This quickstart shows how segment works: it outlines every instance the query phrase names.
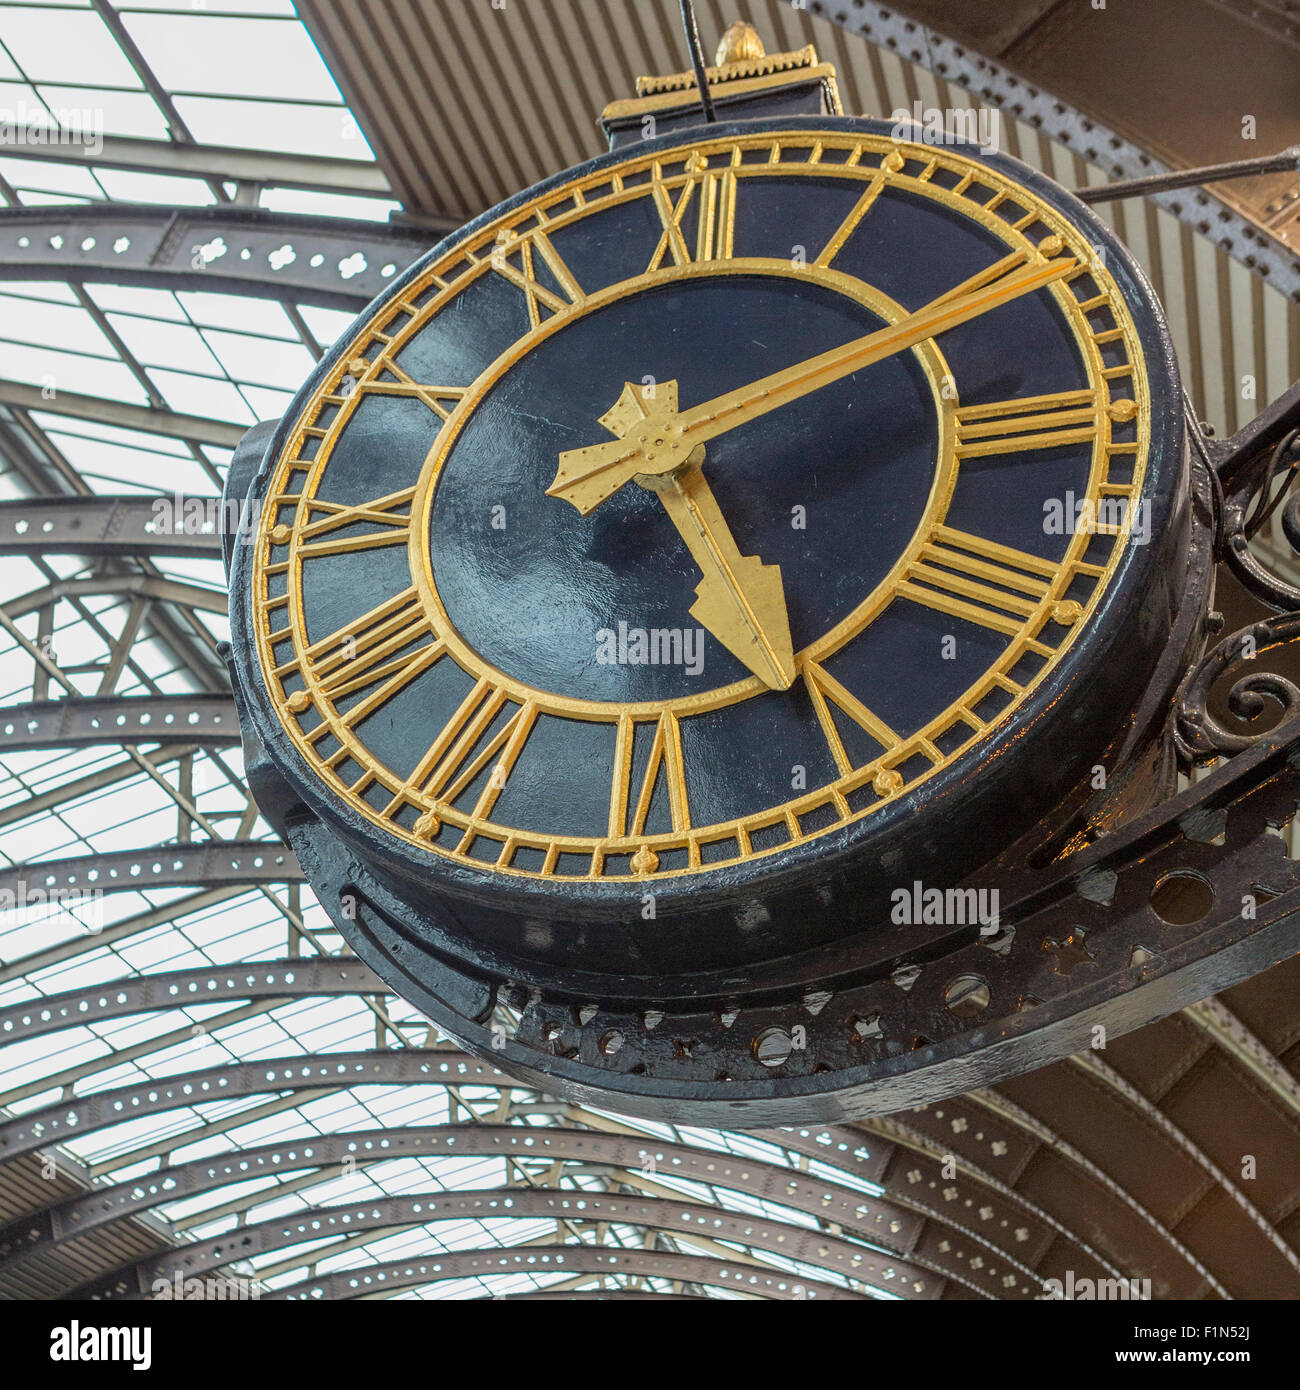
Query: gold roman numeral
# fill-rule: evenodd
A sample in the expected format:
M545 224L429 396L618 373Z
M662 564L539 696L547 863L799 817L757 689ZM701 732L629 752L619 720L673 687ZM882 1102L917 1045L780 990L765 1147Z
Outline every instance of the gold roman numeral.
M728 168L689 179L680 187L675 202L657 164L651 186L651 195L663 229L647 271L657 271L669 253L675 265L732 259L733 254L737 183L735 171ZM682 228L686 213L698 192L698 227L693 254Z
M1058 567L1054 563L1013 548L944 526L938 526L906 572L897 594L929 607L1006 634L1018 634L1047 594ZM1028 647L1045 655L1053 649L1031 640Z
M446 386L417 382L393 360L386 360L383 365L386 372L391 373L398 380L392 381L377 379L364 383L360 388L360 394L415 397L421 400L445 422L452 410L465 394L467 388Z
M956 454L959 459L996 454L1013 453L1090 442L1097 437L1100 420L1100 405L1097 392L1090 389L1021 398L956 409Z
M321 693L332 702L381 680L383 684L344 715L345 722L354 725L444 654L444 642L439 638L416 651L402 656L394 655L424 636L435 636L431 623L413 586L306 650L305 658Z
M489 258L492 269L523 291L525 296L530 324L535 329L542 321L543 307L554 314L584 303L586 296L577 280L546 235L540 231L534 231L524 236L501 242ZM563 291L563 295L557 294L537 278L537 260L540 256ZM512 260L518 250L519 264L515 265Z
M803 668L803 677L814 706L818 720L840 774L844 775L853 770L854 764L848 756L835 724L830 708L832 703L863 729L888 752L902 744L900 736L816 662L806 661Z
M276 667L275 674L282 680L294 673L301 674L319 698L332 704L366 688L370 692L340 716L343 724L353 728L437 661L445 653L445 642L437 637L414 587L410 587L306 648L302 654ZM313 701L305 690L289 695L286 704L290 713L301 714ZM323 720L303 736L314 743L330 730L330 722ZM348 754L344 747L326 761L332 768ZM402 650L426 636L434 639L408 653ZM361 780L368 783L374 777L369 773Z
M476 805L474 816L486 815L505 786L505 780L517 760L536 719L537 709L533 701L525 701L489 740L484 737L507 702L507 690L483 676L470 690L384 812L390 815L415 793L421 799L453 803L494 760L493 772Z
M390 495L352 506L316 500L308 502L308 522L297 534L297 555L303 559L407 543L409 535L410 509L416 488L412 487ZM358 536L330 537L330 533L356 524L367 524L383 528Z
M828 266L839 253L877 198L884 187L888 177L888 171L882 167L874 175L863 193L814 261L817 266Z
M690 818L678 720L666 710L658 720L648 761L635 801L632 796L633 761L635 724L629 715L621 715L617 733L609 819L609 838L618 839L641 836L661 775L667 784L672 829L676 832L690 829Z
M700 184L700 203L695 260L701 262L732 259L733 252L737 185L736 176L730 168L720 172L707 174Z

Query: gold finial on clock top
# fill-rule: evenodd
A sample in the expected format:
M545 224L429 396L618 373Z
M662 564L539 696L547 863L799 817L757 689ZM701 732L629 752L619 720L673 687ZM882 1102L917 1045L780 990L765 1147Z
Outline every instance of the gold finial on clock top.
M780 102L782 114L843 114L833 64L819 62L812 44L798 50L769 53L754 25L738 20L725 31L717 48L713 65L705 69L710 96L720 109L720 120L762 115L773 97ZM699 109L696 73L689 69L675 73L637 78L635 98L612 101L601 114L601 124L613 148L622 143L646 138L645 118L649 116L660 122L683 124L682 117Z
M736 21L730 25L723 35L715 54L715 66L721 67L733 63L751 61L764 57L766 52L763 42L754 26L744 21Z

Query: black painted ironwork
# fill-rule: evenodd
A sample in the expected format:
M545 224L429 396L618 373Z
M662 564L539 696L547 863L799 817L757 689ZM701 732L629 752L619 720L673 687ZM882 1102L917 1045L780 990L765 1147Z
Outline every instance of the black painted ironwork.
M7 748L18 750L110 744L123 745L159 742L181 738L194 744L212 746L232 745L239 742L239 729L232 700L227 695L198 693L182 696L71 696L56 700L34 701L15 706L0 706L0 736Z
M210 887L235 883L249 885L300 882L304 876L292 851L276 841L228 841L179 842L140 849L30 862L0 869L0 895L27 902L40 901L40 896L69 903L78 897L151 888Z
M171 208L113 203L4 210L0 214L0 279L62 280L72 283L102 282L264 296L270 293L289 294L298 302L348 310L362 307L439 234L401 224L284 214L248 207Z

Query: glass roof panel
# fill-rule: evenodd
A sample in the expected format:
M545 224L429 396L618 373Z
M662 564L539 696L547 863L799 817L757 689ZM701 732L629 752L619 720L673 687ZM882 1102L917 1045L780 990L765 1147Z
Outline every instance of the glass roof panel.
M216 198L208 184L198 179L97 167L94 172L99 185L108 200L172 205L201 206L214 203Z
M138 362L147 365L166 365L173 369L221 376L221 366L197 330L188 326L117 314L109 314L109 321Z
M341 96L305 29L295 20L209 16L195 10L188 13L125 13L125 26L157 79L170 92L211 93L226 96L257 96L341 105Z
M77 11L9 4L0 9L0 43L30 81L104 85L140 89L140 80L100 15L92 11Z
M0 178L16 189L40 190L89 199L102 196L102 190L89 168L80 165L35 159L0 158Z
M281 16L295 16L295 11L291 0L219 0L219 8L225 12L252 15ZM177 11L185 8L176 0L129 0L115 6L123 14L133 11ZM41 0L42 3L57 3L59 0ZM77 3L90 3L90 0L76 0Z
M260 205L271 210L317 216L325 216L386 222L391 212L400 210L401 204L395 201L361 196L321 192L312 190L270 187L264 190L259 200Z
M147 395L127 366L119 361L45 348L32 344L21 344L0 341L0 377L45 388L93 395L140 404L147 404Z
M147 92L58 85L41 85L36 89L42 101L64 129L88 131L117 136L158 139L168 138L167 119ZM92 141L88 143L89 153L97 153Z
M181 291L176 298L195 323L205 326L293 339L297 336L281 304L273 300L195 291Z
M207 97L177 96L174 105L197 140L202 143L367 161L373 160L373 154L353 116L345 107Z

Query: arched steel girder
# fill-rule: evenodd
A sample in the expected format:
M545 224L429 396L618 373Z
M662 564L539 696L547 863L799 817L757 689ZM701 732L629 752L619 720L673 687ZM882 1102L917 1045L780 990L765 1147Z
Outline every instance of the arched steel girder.
M360 1163L439 1154L502 1155L518 1160L533 1158L634 1169L651 1162L664 1176L733 1189L838 1225L903 1255L919 1243L926 1221L936 1221L947 1234L969 1237L973 1253L986 1252L972 1272L942 1247L943 1235L926 1239L923 1265L988 1297L1038 1291L1038 1282L1012 1252L938 1211L912 1210L812 1174L753 1158L658 1141L647 1135L481 1123L320 1137L231 1154L160 1171L111 1189L100 1189L53 1212L29 1214L3 1232L9 1258L24 1258L47 1243L76 1238L90 1228L178 1198L268 1174L356 1158ZM143 1085L70 1102L32 1116L41 1133L27 1133L21 1146L10 1141L13 1125L0 1129L0 1153L13 1156L59 1140L69 1132L86 1133L148 1113L233 1095L347 1084L511 1084L498 1073L475 1074L472 1059L413 1063L439 1054L409 1051L386 1054L393 1068L358 1067L357 1057L371 1062L378 1054L355 1054L329 1070L294 1059L287 1064L267 1063L216 1071L238 1073L229 1086L205 1072L167 1084ZM845 1174L868 1179L889 1161L891 1150L864 1151L859 1143L850 1159L841 1159ZM815 1140L781 1131L761 1135L772 1143L825 1160L828 1150ZM197 1134L175 1136L177 1147L199 1139ZM849 1141L856 1137L845 1131L821 1131ZM989 1254L1008 1263L1005 1269L990 1265Z
M98 1004L99 997L104 997L104 1006L115 1005L118 1012L137 1012L146 1004L158 1008L165 1008L208 997L208 984L220 983L224 989L229 984L223 977L229 973L206 970L198 972L180 972L182 982L176 994L170 993L170 982L163 981L165 993L156 993L147 1001L141 997L148 981L131 982L130 987L137 995L128 1001L109 998L108 992L102 992L91 1001L75 995L53 1003L54 1009L48 1020L38 1016L48 1007L45 1001L18 1006L10 1012L19 1014L18 1026L41 1029L75 1024L83 1020L90 1011L79 1008L82 1002ZM279 1090L286 1080L295 1081L299 1087L320 1089L372 1079L385 1082L391 1078L381 1075L373 1075L376 1060L396 1059L397 1066L407 1065L408 1053L396 1053L382 1059L375 1054L361 1054L362 1074L327 1065L323 1068L305 1066L296 1058L284 1063L284 1074L270 1079L281 1084L271 1087ZM201 1083L197 1091L173 1086L136 1088L137 1093L130 1098L129 1108L105 1115L103 1122L108 1124L140 1113L141 1093L152 1098L160 1109L191 1103L195 1100L230 1093L224 1086L210 1094ZM40 1133L32 1132L30 1147L35 1147L59 1135L48 1133L47 1124L56 1130L62 1122L70 1120L69 1131L82 1128L77 1122L81 1117L75 1112L88 1102L76 1101L63 1106L50 1107L49 1115L24 1117L17 1125L20 1129L24 1122L40 1128ZM1045 1142L1059 1152L1068 1153L1072 1162L1077 1162L1114 1192L1118 1191L1113 1183L1082 1156L1073 1154L1063 1142L1030 1117L1023 1116L1023 1124L1017 1124L1031 1144ZM451 1081L472 1082L475 1078L465 1074L466 1069L473 1069L484 1084L509 1086L510 1082L497 1072L458 1055L457 1073ZM291 981L284 975L275 975L269 980L263 979L261 989L278 1000L286 992L305 988L309 992L317 987L313 981L304 977ZM1161 1233L1182 1260L1186 1260L1218 1291L1217 1282L1184 1247L1145 1212L1139 1211L1140 1216ZM294 974L306 968L330 971L338 968L338 962L327 959L309 958L291 962ZM253 1069L254 1078L246 1091L263 1091L267 1089L267 1080ZM834 1159L834 1155L809 1140L806 1151L821 1157ZM800 1148L797 1135L773 1135L774 1141ZM951 1139L945 1134L944 1143L950 1148L956 1148L960 1133L954 1120L954 1131ZM996 1102L995 1111L1000 1116L1007 1117L1008 1109L999 1098L988 1098ZM241 999L249 995L246 980L234 987ZM6 1126L6 1142L0 1142L0 1153L12 1151ZM427 1082L431 1079L426 1072L408 1078L416 1082ZM938 1221L952 1220L940 1209L933 1213ZM361 986L358 981L340 992L348 992ZM277 966L288 970L290 964L281 962ZM977 1228L971 1232L978 1240L981 1234ZM1078 1237L1062 1232L1076 1243ZM99 1098L90 1096L87 1101L93 1104ZM223 975L222 981L214 981L214 975ZM74 999L75 1008L66 1008ZM878 1172L871 1172L873 1180L878 1177ZM1130 1206L1134 1205L1131 1199L1127 1199Z
M10 1268L102 1226L163 1205L233 1185L304 1170L320 1169L319 1182L351 1161L360 1166L413 1157L506 1155L517 1160L541 1157L621 1172L620 1181L646 1186L649 1197L667 1192L644 1167L650 1157L667 1175L731 1188L818 1218L826 1217L826 1194L788 1192L789 1179L772 1186L765 1162L759 1174L765 1188L754 1188L754 1169L742 1167L739 1181L720 1182L707 1164L717 1161L717 1152L676 1145L666 1149L650 1136L619 1132L478 1123L350 1132L258 1147L163 1168L115 1186L99 1188L53 1207L27 1213L0 1230L0 1266ZM1009 1214L1034 1227L1047 1227L1048 1219L1027 1201L1001 1201L995 1192L967 1187L990 1216L983 1230L974 1227L970 1213L942 1209L903 1190L901 1204L891 1197L864 1199L856 1221L865 1238L897 1250L901 1244L924 1266L987 1297L1033 1296L1041 1287L1032 1267L1052 1242L1036 1238L1017 1251L1012 1243L1020 1227L1003 1218ZM890 1140L866 1152L850 1131L824 1130L811 1139L784 1131L762 1134L762 1139L809 1156L829 1156L821 1137L842 1140L852 1157L835 1147L846 1175L871 1181L875 1173L896 1168L897 1145ZM1119 1272L1056 1222L1049 1231L1091 1256L1116 1278ZM970 1246L943 1250L942 1240L964 1236ZM537 1137L543 1134L555 1138L539 1156ZM255 1200L266 1200L275 1190L266 1188ZM182 1144L202 1136L180 1136Z
M1054 1243L1061 1240L1117 1278L1123 1273L1073 1231L1029 1197L989 1177L973 1164L963 1161L954 1177L943 1170L952 1154L921 1145L901 1126L884 1133L863 1134L858 1122L851 1128L814 1127L760 1132L761 1137L795 1152L848 1169L848 1153L862 1164L851 1171L884 1187L889 1199L930 1223L911 1252L919 1258L923 1251L936 1265L984 1293L1003 1298L1011 1285L1001 1282L1011 1270L991 1273L987 1254L993 1252L1038 1287L1035 1271ZM570 1106L558 1117L558 1121L609 1129L614 1123ZM942 1238L957 1235L970 1242L954 1260L939 1246ZM640 1182L640 1175L630 1171L626 1178ZM646 1180L646 1191L653 1191L653 1178Z
M913 1142L920 1148L939 1155L954 1155L988 1176L990 1180L1019 1188L1025 1175L1044 1152L1068 1164L1079 1180L1092 1184L1094 1200L1111 1201L1137 1219L1175 1258L1178 1265L1189 1267L1213 1292L1227 1296L1213 1275L1188 1247L1125 1187L1052 1128L1021 1109L996 1090L983 1089L911 1113L873 1119L862 1123L867 1132Z
M0 707L0 735L7 750L22 751L107 744L120 745L161 742L182 737L188 742L209 746L231 746L240 743L238 719L232 699L224 694L194 693L181 695L115 696L73 696Z
M905 1258L919 1237L924 1218L887 1200L837 1182L765 1160L635 1135L550 1127L477 1123L472 1125L439 1125L418 1129L342 1136L355 1156L390 1159L404 1156L471 1155L581 1162L633 1168L651 1161L664 1176L738 1191L834 1224ZM312 1148L319 1154L330 1150L330 1137L261 1147L256 1160L241 1152L184 1166L195 1191L245 1180L259 1172L276 1172L275 1155ZM155 1195L149 1185L166 1183L167 1177L151 1174L121 1186L126 1192L110 1196L97 1190L94 1198L113 1203L112 1219L178 1197L162 1189ZM477 1078L438 1072L426 1062L427 1070L405 1075L396 1084L474 1084ZM142 1111L123 1103L125 1092L105 1092L110 1099L108 1124L134 1119ZM232 1095L232 1090L215 1086L201 1089L202 1073L195 1075L193 1093L180 1098L183 1105ZM2 1148L7 1158L64 1137L45 1134L25 1148ZM48 1234L57 1241L80 1233L82 1222L60 1235L51 1216ZM381 1144L387 1138L391 1146L367 1156L366 1140ZM233 1171L218 1182L206 1175L229 1165ZM15 1233L17 1226L5 1230L5 1242L28 1241ZM320 1158L294 1162L295 1167L313 1166ZM176 1136L178 1146L194 1140L183 1134ZM278 1089L264 1080L262 1090ZM137 1187L144 1195L140 1199L131 1195ZM370 1077L350 1082L365 1085Z
M0 280L62 280L74 283L106 283L281 298L358 312L408 265L437 241L441 233L391 223L289 214L228 204L199 208L104 203L0 210Z
M110 983L92 991L81 990L29 1000L0 1011L0 1042L13 1043L63 1029L123 1016L233 1000L349 994L389 994L387 986L356 958L315 956L276 961L262 961L225 970L213 968L147 975Z
M491 1298L495 1301L609 1301L613 1299L651 1301L710 1301L699 1295L630 1289L608 1289L586 1290L562 1288L557 1290L539 1290L527 1293L517 1293L498 1295L482 1295L481 1298Z
M997 1177L981 1164L973 1131L959 1131L946 1138L942 1147L931 1136L913 1127L900 1115L866 1119L859 1123L869 1135L897 1144L920 1161L938 1164L952 1157L958 1160L960 1175L971 1179L987 1191L1015 1201L1050 1229L1097 1261L1113 1277L1128 1277L1105 1252L1098 1250L1049 1211ZM1099 1187L1104 1195L1130 1209L1181 1261L1185 1262L1217 1297L1229 1296L1217 1279L1183 1243L1141 1203L1078 1151L1042 1126L1031 1131ZM911 1206L917 1201L905 1183L919 1185L927 1180L919 1168L909 1168L906 1175L892 1178L890 1194ZM1005 1115L1000 1107L989 1115L1015 1124L1016 1111L1012 1106ZM1020 1253L1034 1264L1032 1247ZM936 1219L945 1219L942 1209L935 1212ZM983 1223L983 1208L976 1211ZM963 1099L978 1099L973 1093ZM990 1092L991 1099L1002 1099Z
M862 1300L870 1297L780 1271L767 1272L750 1263L697 1255L576 1244L467 1251L340 1271L263 1295L265 1300L344 1300L384 1294L442 1281L522 1272L533 1275L557 1272L615 1276L657 1277L765 1298L792 1300Z
M1122 1185L1052 1127L995 1091L983 1089L968 1093L962 1100L985 1112L990 1118L1016 1128L1028 1139L1045 1146L1081 1173L1115 1201L1125 1207L1164 1242L1175 1255L1197 1274L1216 1297L1230 1299L1232 1295L1219 1279L1173 1231Z
M28 863L0 869L0 895L32 902L38 894L65 900L94 894L158 888L222 886L235 881L246 886L302 882L304 877L292 850L277 841L233 841L182 842L139 850L87 855ZM389 992L385 986L376 983L375 992ZM142 985L143 979L128 983Z
M454 1069L445 1053L437 1059L439 1075L411 1063L412 1051L358 1054L352 1059L326 1058L317 1066L294 1059L241 1069L243 1085L234 1090L222 1068L215 1086L211 1075L201 1074L190 1081L133 1088L124 1099L109 1092L60 1105L0 1127L0 1154L28 1151L72 1132L80 1132L142 1114L226 1095L287 1089L327 1089L373 1081L389 1084L394 1080L511 1086L510 1080L491 1068L457 1053ZM4 1022L40 1031L81 1023L92 1010L79 1008L82 1002L123 1014L211 998L208 986L215 983L245 999L250 994L246 978L236 984L229 972L179 972L179 980L154 977L164 985L161 993L146 980L129 983L134 997L121 1001L106 990L87 1000L79 994L51 1001L50 1018L39 1017L49 1008L45 1000L16 1007L0 1017L0 1036L4 1036ZM1035 1143L1045 1142L1083 1168L1127 1204L1166 1241L1181 1260L1188 1262L1216 1293L1222 1290L1214 1276L1166 1229L1089 1162L1039 1123L1008 1106L998 1097L988 1097L997 1115L1010 1119ZM263 973L258 991L275 999L315 991L319 984L302 970L333 972L340 964L326 957L277 963L269 979ZM778 1133L772 1140L832 1161L837 1158L809 1137L803 1146L796 1134ZM962 1230L960 1214L931 1209L925 1214ZM958 1149L959 1131L943 1140L949 1149ZM965 1232L981 1243L988 1241L977 1226ZM360 978L337 992L361 991ZM1061 1230L1062 1236L1087 1249L1072 1232ZM878 1181L879 1168L864 1175ZM406 1075L396 1078L389 1074L393 1067Z
M1220 999L1211 997L1183 1010L1183 1016L1209 1036L1232 1060L1236 1065L1257 1083L1263 1085L1276 1100L1293 1113L1300 1114L1300 1080L1246 1026Z
M326 1054L316 1058L294 1057L269 1059L214 1067L67 1100L0 1124L0 1161L136 1118L214 1100L277 1092L329 1089L367 1085L479 1085L525 1089L490 1066L455 1050L403 1048L385 1052L373 1051ZM187 1140L184 1133L175 1136L177 1148Z
M86 497L73 495L25 498L0 502L0 555L39 556L51 554L71 554L91 556L181 556L220 559L221 539L218 513L208 531L196 526L179 530L159 525L160 511L157 504L170 499L138 495ZM144 415L151 420L156 412L145 410Z
M379 1131L350 1131L252 1148L163 1168L113 1186L99 1187L50 1207L23 1214L0 1229L0 1265L14 1265L104 1225L162 1205L254 1180L309 1169L394 1161L399 1158L497 1154L503 1152L500 1136L520 1131L518 1140L503 1150L516 1158L535 1157L536 1144L527 1143L538 1127L512 1125L487 1127L480 1123L412 1127ZM563 1135L594 1135L601 1140L599 1163L636 1169L654 1141L652 1137L558 1128L551 1132ZM575 1150L574 1161L593 1162L593 1153ZM890 1224L898 1224L897 1236L904 1229L902 1217L889 1217ZM786 1136L771 1136L776 1143Z
M290 1058L211 1071L72 1100L0 1126L0 1155L16 1155L56 1142L73 1133L85 1133L136 1117L216 1098L288 1090L327 1089L360 1084L482 1084L510 1087L511 1080L483 1063L459 1053L405 1051L347 1054L313 1060ZM178 994L172 995L170 982L163 993L151 994L154 1008L211 997L206 988L218 971L180 972ZM847 1159L817 1141L831 1137L830 1130L771 1133L772 1141L848 1168ZM979 1229L963 1224L960 1210L950 1213L918 1203L924 1215L967 1236L984 1249L1002 1249ZM856 1143L855 1163L862 1166L859 1176L878 1182L886 1155ZM285 963L277 963L278 971L262 986L272 995L315 988L310 979L287 980ZM23 1006L30 1017L28 1025L63 1026L86 1017L78 1007L69 1014L65 998L59 1005L59 1021L31 1017L32 1005ZM548 1132L514 1127L506 1129L506 1141L520 1143L523 1157L537 1149L526 1137ZM637 1167L643 1152L657 1153L664 1149L646 1138L630 1163ZM125 1012L136 1011L102 991L94 997ZM1060 1231L1074 1245L1087 1248L1072 1232ZM697 1175L699 1181L718 1181L706 1171ZM779 1192L772 1198L790 1205L788 1195ZM293 962L297 970L313 960ZM814 1207L811 1214L824 1215L823 1208ZM1019 1265L1015 1253L1004 1256Z
M910 1299L940 1298L944 1283L927 1270L824 1232L685 1200L536 1188L512 1188L400 1194L365 1202L315 1208L290 1217L261 1222L121 1266L62 1295L76 1300L132 1298L148 1293L159 1280L205 1276L230 1264L336 1236L394 1228L411 1229L446 1220L552 1219L569 1224L619 1222L649 1230L737 1243L784 1257ZM333 1253L327 1247L304 1253L302 1264L311 1265Z
M1058 1236L1118 1278L1121 1272L1037 1206L977 1174L962 1173L961 1196L975 1198L950 1207L902 1184L901 1166L918 1161L938 1170L939 1160L929 1153L918 1159L889 1138L865 1148L853 1131L827 1128L814 1131L773 1131L757 1136L790 1151L838 1164L848 1176L871 1182L888 1176L888 1205L902 1206L906 1217L890 1216L886 1240L909 1238L914 1254L924 1252L922 1262L988 1296L1004 1297L1022 1283L1026 1289L1039 1287L1034 1268ZM255 1179L319 1169L318 1181L352 1161L360 1166L400 1158L501 1151L496 1143L483 1145L480 1124L353 1132L255 1148L160 1169L117 1186L101 1188L53 1207L27 1213L0 1231L0 1264L13 1265L101 1226L164 1204ZM653 1150L653 1137L609 1129L593 1131L630 1147L603 1146L598 1165L618 1174L618 1181L645 1188L647 1195L672 1195L641 1167ZM536 1157L532 1126L508 1125L502 1131L515 1142L514 1158ZM948 1235L964 1237L971 1244L950 1258L928 1226L919 1236L910 1234L919 1219ZM595 1159L584 1151L569 1160L590 1168ZM993 1269L988 1255L1007 1261L1008 1269ZM598 1118L573 1113L565 1116L578 1124ZM784 1194L766 1200L791 1205ZM796 1208L820 1216L820 1207ZM531 1108L525 1103L511 1107L517 1113ZM944 1192L952 1188L952 1179L943 1179ZM259 1192L247 1205L266 1199ZM972 1269L968 1261L984 1255Z
M1222 1190L1273 1247L1294 1272L1300 1273L1300 1255L1292 1248L1234 1180L1175 1122L1095 1052L1087 1051L1070 1059L1073 1064L1099 1079L1126 1105L1141 1115L1146 1124L1155 1129L1192 1161L1218 1189Z
M0 606L7 617L15 619L62 601L94 596L118 595L125 600L167 603L203 612L226 614L228 610L228 597L226 593L194 584L141 574L99 574L83 578L59 580L10 600Z
M818 1218L852 1226L865 1238L896 1250L904 1244L913 1261L986 1297L1034 1296L1042 1285L1033 1268L1051 1240L1016 1248L1012 1233L1047 1225L1047 1218L1025 1199L1007 1202L977 1182L961 1187L987 1219L977 1228L965 1202L947 1210L901 1187L902 1200L856 1196L857 1210L844 1217L842 1189L821 1187L814 1175L752 1159L738 1167L734 1154L720 1179L717 1151L658 1143L646 1134L479 1123L345 1134L265 1146L161 1169L115 1187L101 1188L53 1208L26 1214L0 1233L0 1260L16 1264L62 1241L78 1239L97 1227L163 1204L253 1179L318 1168L321 1182L350 1159L361 1165L404 1157L486 1155L575 1163L619 1174L618 1180L678 1200L671 1190L644 1173L648 1159L664 1176L724 1187ZM824 1160L837 1156L846 1176L870 1180L881 1170L895 1171L897 1147L891 1140L866 1150L851 1131L827 1129L810 1138L784 1130L756 1136L789 1150ZM415 1077L426 1084L490 1084L491 1078L453 1076ZM1077 1237L1054 1222L1054 1231L1074 1249L1097 1258ZM107 1124L139 1114L135 1106L114 1107ZM203 1138L198 1132L175 1137L179 1147ZM299 1081L308 1086L320 1083L314 1071ZM187 1100L212 1098L202 1087ZM358 1081L393 1081L387 1075ZM1109 1273L1115 1273L1106 1260L1096 1260Z
M970 93L976 100L1003 109L1102 169L1118 181L1166 171L1166 167L1129 139L966 46L876 0L853 0L852 5L810 0L811 13L892 52ZM1216 232L1211 242L1277 287L1295 303L1300 303L1300 262L1294 252L1208 190L1186 189L1146 195L1200 235L1203 222L1212 221Z
M219 1097L377 1082L384 1084L476 1083L509 1087L514 1083L493 1068L466 1055L405 1050L389 1053L346 1054L312 1059L286 1059L228 1068L73 1099L0 1125L0 1155L14 1155L132 1118ZM158 975L87 994L80 992L27 1002L0 1013L0 1038L25 1038L84 1022L193 1003L322 993L385 992L381 983L354 959L308 958L285 962L270 962L240 971L189 971ZM840 1150L818 1143L818 1135L834 1140L832 1131L808 1129L771 1135L773 1141L856 1172L868 1181L878 1181L887 1155L877 1155L845 1136ZM716 1158L695 1173L691 1149L659 1145L647 1137L630 1160L616 1155L607 1161L640 1164L643 1151L660 1163L659 1153L669 1153L670 1170L707 1182L721 1181L717 1173L731 1174L736 1158ZM869 1236L895 1248L904 1237L916 1240L919 1217L890 1210L885 1216L872 1200L863 1199L835 1217L856 1228L874 1207L877 1224L886 1219L891 1229L868 1231ZM552 1131L526 1129L522 1136L508 1127L502 1141L543 1155L550 1150ZM771 1194L788 1205L791 1190L800 1191L800 1179L789 1178ZM809 1211L827 1215L824 1192ZM592 1157L577 1151L565 1157Z
M456 1153L476 1155L488 1145L474 1145L474 1125L426 1128L422 1144L406 1130L379 1137L373 1132L355 1132L277 1148L278 1165L267 1166L268 1149L239 1152L219 1161L198 1162L148 1174L135 1182L93 1191L55 1207L24 1215L0 1230L0 1267L9 1271L67 1241L154 1206L257 1177L359 1155L358 1163L387 1162L396 1157L426 1157L451 1153L451 1143L439 1131L446 1128L457 1141ZM495 1190L427 1194L428 1219L495 1219L505 1216L552 1216L565 1221L584 1219L618 1221L743 1243L871 1283L880 1270L900 1265L854 1242L771 1217L757 1217L678 1196L634 1198L599 1192L512 1187ZM179 1251L185 1258L178 1267L187 1275L199 1274L229 1260L217 1258L224 1246L220 1238ZM359 1222L337 1216L351 1208L324 1208L331 1214L328 1229L344 1234L363 1228ZM161 1249L139 1265L165 1264L177 1251ZM240 1230L273 1232L286 1223L272 1221ZM315 1208L293 1219L303 1228L323 1209ZM283 1246L260 1243L254 1252L241 1248L240 1258ZM912 1297L936 1297L935 1287L909 1292ZM654 1208L636 1215L631 1207L640 1200ZM682 1214L676 1223L663 1224L675 1208ZM274 1198L278 1189L268 1188L259 1195ZM935 1285L928 1271L918 1277ZM396 1151L387 1141L399 1140Z

